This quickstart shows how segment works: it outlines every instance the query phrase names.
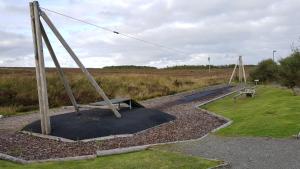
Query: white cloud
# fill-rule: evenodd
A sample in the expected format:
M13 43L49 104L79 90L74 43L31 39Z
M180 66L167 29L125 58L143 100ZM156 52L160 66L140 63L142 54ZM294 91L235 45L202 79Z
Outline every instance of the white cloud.
M183 64L207 64L207 57L210 56L213 64L230 64L234 63L238 55L243 55L247 64L253 64L272 56L272 50L276 48L278 57L284 57L289 54L291 43L297 40L300 35L300 21L295 18L300 18L300 13L296 12L300 7L300 2L296 0L245 0L241 1L235 0L216 0L204 1L192 0L188 2L179 0L155 0L151 1L139 0L117 0L113 1L107 0L86 0L82 1L76 0L48 1L41 0L39 4L43 7L51 9L115 30L146 40L150 41L183 51L187 54L162 49L114 34L77 22L72 21L57 15L46 12L82 61L88 67L99 67L111 65L134 64L156 66L160 67ZM1 15L0 20L0 66L34 66L32 46L28 2L2 0L0 4ZM62 65L71 67L76 66L67 53L47 28L51 42ZM53 66L46 49L45 50L46 65Z

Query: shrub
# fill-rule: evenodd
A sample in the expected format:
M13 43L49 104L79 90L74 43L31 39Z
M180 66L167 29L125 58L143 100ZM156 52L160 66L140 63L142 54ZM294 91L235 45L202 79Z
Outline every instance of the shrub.
M252 80L258 79L262 82L272 82L277 80L278 78L278 66L276 62L275 62L271 59L261 61L257 66L256 69L253 70L250 74L251 81Z
M289 57L282 59L278 62L280 62L280 67L279 71L280 75L280 80L279 80L281 84L293 90L294 92L294 94L296 94L294 88L296 86L300 86L300 52L298 51L294 51Z

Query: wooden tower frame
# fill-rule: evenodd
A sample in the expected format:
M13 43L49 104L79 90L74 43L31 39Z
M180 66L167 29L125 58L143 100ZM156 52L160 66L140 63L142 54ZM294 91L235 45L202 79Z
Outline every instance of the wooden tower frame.
M247 80L246 81L246 76L243 62L242 57L243 56L239 56L237 63L235 65L234 69L232 73L228 84L230 85L232 81L234 75L236 71L237 66L238 68L238 73L239 83L242 83L244 79L244 84L246 84Z
M41 130L42 134L51 134L51 127L49 113L49 109L46 78L45 69L44 57L43 50L43 40L57 69L59 73L60 78L64 85L65 89L72 104L77 112L79 111L79 105L77 104L71 88L67 79L58 61L54 51L50 42L40 19L41 17L52 31L57 38L73 59L79 67L100 96L101 96L117 118L121 118L121 115L113 105L102 89L98 84L93 77L84 66L56 28L45 12L40 9L38 1L34 1L29 3L30 9L31 23L33 40L34 48L34 52L36 68L36 73L37 85L38 93L39 107L41 122Z

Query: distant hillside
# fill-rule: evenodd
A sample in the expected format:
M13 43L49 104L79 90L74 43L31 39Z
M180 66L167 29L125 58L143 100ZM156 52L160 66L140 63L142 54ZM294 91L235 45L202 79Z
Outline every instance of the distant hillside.
M163 68L164 69L171 69L169 70L176 69L207 69L210 67L207 65L176 65L178 66L174 66ZM220 69L227 68L234 68L235 65L234 64L231 64L227 65L219 65L217 66L213 65L209 66L213 69L214 68ZM256 65L245 65L245 67L253 67Z

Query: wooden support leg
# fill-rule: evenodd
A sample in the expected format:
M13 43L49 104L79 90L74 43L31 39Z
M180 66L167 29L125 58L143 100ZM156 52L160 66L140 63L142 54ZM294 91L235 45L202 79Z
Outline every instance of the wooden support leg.
M232 81L234 75L237 67L237 64L236 64L232 73L228 84L230 85Z
M44 60L43 51L42 40L41 33L39 15L40 17L39 5L37 1L33 1L31 9L33 9L33 13L31 10L31 14L32 12L34 17L34 22L35 42L37 50L37 59L36 57L38 64L37 63L38 74L37 72L38 78L37 76L38 81L37 86L38 84L38 90L40 91L39 96L39 102L41 117L41 129L43 134L50 134L51 132L50 120L49 115L49 108L48 99L47 88L45 70Z
M59 32L51 21L46 14L42 11L41 10L41 15L44 20L48 25L53 32L61 43L71 56L76 63L80 68L86 76L87 78L96 90L108 105L115 115L116 117L120 118L121 116L121 115L116 109L108 98L104 92L100 87L95 80L90 74L88 71L80 61L76 55L71 48L63 38Z
M58 61L54 51L49 40L47 35L42 24L41 25L41 30L42 36L50 54L55 65L59 73L59 76L61 80L62 81L67 93L72 104L77 112L79 112L79 108L78 107L74 96L72 92L71 88L67 79L65 76L63 71Z

